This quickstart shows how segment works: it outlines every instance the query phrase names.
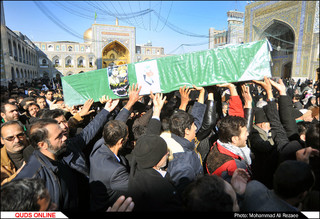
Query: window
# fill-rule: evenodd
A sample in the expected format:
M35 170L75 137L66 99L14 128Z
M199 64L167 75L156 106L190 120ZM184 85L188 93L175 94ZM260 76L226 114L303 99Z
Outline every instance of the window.
M53 67L59 67L60 65L59 57L57 56L56 56L52 59L53 63Z
M29 53L26 49L26 64L30 63L29 62Z
M26 59L25 55L25 52L24 48L22 48L23 62L24 63L26 63L25 57Z
M54 45L48 45L48 51L54 51L53 46Z
M42 50L45 51L45 45L42 45Z
M45 65L47 64L47 60L46 59L42 59L42 64Z
M62 51L66 51L66 49L65 45L60 46L62 47Z
M78 61L78 68L83 68L84 67L84 63L83 58L79 58Z
M67 57L65 60L66 65L65 63L66 67L74 67L72 65L72 61L71 57Z
M15 41L13 41L13 46L14 56L14 60L17 61L18 61L17 52L17 47Z
M68 51L72 51L73 50L72 46L68 46Z
M18 45L19 58L19 62L22 62L22 58L21 49L20 45Z
M93 66L93 58L90 58L89 61L89 67L92 68Z
M60 50L60 46L58 44L56 47L56 51L59 51Z
M9 53L10 56L14 55L12 53L12 48L11 41L12 40L8 39Z
M141 54L141 47L139 46L137 46L136 49L137 54Z

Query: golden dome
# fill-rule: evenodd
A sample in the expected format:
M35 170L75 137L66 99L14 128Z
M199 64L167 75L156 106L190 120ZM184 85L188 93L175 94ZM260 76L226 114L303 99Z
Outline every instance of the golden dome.
M87 41L91 41L92 39L92 28L90 28L85 31L83 37L84 35L84 41L86 42Z

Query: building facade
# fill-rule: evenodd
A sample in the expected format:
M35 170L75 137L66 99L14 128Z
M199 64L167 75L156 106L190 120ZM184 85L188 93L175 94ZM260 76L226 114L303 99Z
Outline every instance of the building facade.
M213 49L227 44L227 31L225 30L217 30L213 28L209 28L209 49Z
M164 53L164 48L162 47L156 47L152 46L152 42L150 41L149 40L146 44L142 45L137 45L136 48L136 62L148 60L152 59L166 56Z
M93 23L90 28L86 30L83 36L84 41L83 43L67 41L45 42L32 42L28 37L17 31L13 31L6 26L3 5L1 0L1 60L1 85L6 86L12 80L16 81L18 85L26 81L30 81L34 78L59 78L62 76L66 76L108 67L108 66L125 64L157 58L165 56L163 47L153 47L151 41L144 45L136 45L136 36L135 27L125 26L119 26L117 19L115 25L99 24Z
M90 28L86 30L83 36L84 42L82 43L65 41L51 42L34 42L38 49L39 61L39 72L41 76L55 77L59 75L66 76L108 67L109 66L126 64L165 56L163 47L153 47L150 43L142 46L136 45L136 38L135 27L125 26L119 26L117 20L115 25L98 24L94 23Z
M243 43L244 33L244 14L243 12L235 11L229 11L227 12L228 20L227 18L228 26L228 30L216 30L213 28L209 28L209 49L212 49L229 44L236 44Z
M51 78L53 77L57 77L57 75L65 76L97 69L95 63L95 58L91 50L91 45L86 43L81 43L66 41L58 41L56 42L33 42L36 46L38 54L38 58L39 74L43 77L47 77Z
M244 39L244 14L243 12L235 11L229 11L227 12L228 20L228 29L227 44L236 44L243 43Z
M319 66L319 1L259 1L246 6L245 13L245 42L251 42L267 38L270 42L273 48L272 55L272 73L274 77L293 78L309 78L316 79L316 70Z
M5 25L5 20L3 8L3 3L1 0L1 85L6 86L12 80L16 81L18 84L26 82L24 81L29 81L39 75L37 61L38 57L36 47L33 43L28 37L17 31L13 31Z

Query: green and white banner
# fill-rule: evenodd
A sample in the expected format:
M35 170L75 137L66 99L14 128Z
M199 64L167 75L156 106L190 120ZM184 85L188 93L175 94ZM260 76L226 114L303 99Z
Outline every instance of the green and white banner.
M178 55L164 57L125 65L106 68L70 76L62 77L62 83L65 103L70 106L83 104L87 99L92 98L97 102L101 96L106 95L114 99L127 97L128 86L134 83L142 86L140 95L149 95L151 90L155 93L161 92L166 93L176 90L185 85L190 88L193 85L200 87L229 82L236 82L254 80L261 80L264 76L271 77L271 69L270 65L271 61L269 41L265 40L254 42L227 46L214 49Z

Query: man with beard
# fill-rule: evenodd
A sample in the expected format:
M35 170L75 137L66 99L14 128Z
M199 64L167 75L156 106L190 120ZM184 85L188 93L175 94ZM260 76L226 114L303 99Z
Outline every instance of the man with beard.
M77 209L79 204L78 183L76 175L78 172L88 176L89 171L84 158L81 152L90 141L91 141L106 122L109 113L114 110L119 101L120 100L113 101L112 99L108 99L104 109L85 127L81 133L72 138L68 139L66 132L61 128L56 120L52 119L40 119L33 123L30 129L30 139L32 146L39 148L34 151L25 167L20 172L15 179L28 178L40 178L45 180L46 187L48 190L52 200L57 206L59 211L60 210L72 211Z

